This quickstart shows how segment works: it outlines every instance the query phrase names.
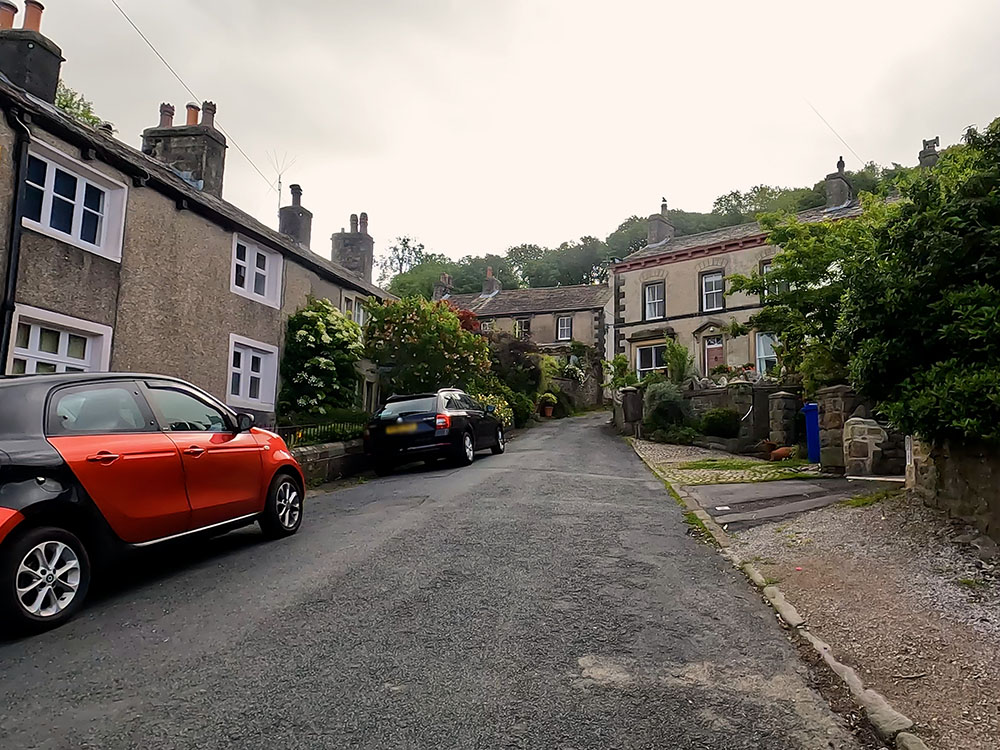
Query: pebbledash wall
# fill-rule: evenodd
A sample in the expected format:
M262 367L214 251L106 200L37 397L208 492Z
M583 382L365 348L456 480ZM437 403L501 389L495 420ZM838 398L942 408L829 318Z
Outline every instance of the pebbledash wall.
M215 104L188 105L186 122L175 126L173 107L161 104L159 124L144 133L144 152L117 141L108 130L92 128L74 121L31 89L37 78L16 79L16 71L6 67L0 80L0 152L8 158L0 159L0 232L12 239L11 219L18 189L41 201L38 221L23 213L13 299L2 299L11 321L4 372L13 373L71 369L155 372L187 379L238 409L272 421L279 384L278 368L287 318L311 296L324 297L358 317L362 300L390 296L370 282L373 242L367 231L367 216L352 217L350 229L332 237L333 262L310 250L311 214L301 206L301 190L295 186L293 205L282 209L282 233L265 226L221 198L226 139L214 128ZM54 45L37 30L0 29L0 52L28 41L55 58ZM16 131L25 128L31 160L26 180L17 180ZM89 205L101 213L96 243L82 236L82 222ZM60 230L45 209L59 204L75 222L70 232ZM261 389L253 394L246 390L251 356L233 357L236 350L254 354ZM0 271L6 279L13 244L0 244ZM244 392L233 394L234 373L242 366ZM374 374L369 369L364 394L375 399ZM68 356L70 335L82 356ZM61 198L54 180L61 180L68 200ZM92 187L104 195L99 201L87 192ZM264 280L259 290L253 287L258 272Z

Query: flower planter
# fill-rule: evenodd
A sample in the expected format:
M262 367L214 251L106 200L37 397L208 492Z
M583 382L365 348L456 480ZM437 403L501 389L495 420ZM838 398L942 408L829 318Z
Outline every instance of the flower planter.
M542 412L543 416L547 418L551 418L553 414L554 407L551 405L544 405L542 408Z

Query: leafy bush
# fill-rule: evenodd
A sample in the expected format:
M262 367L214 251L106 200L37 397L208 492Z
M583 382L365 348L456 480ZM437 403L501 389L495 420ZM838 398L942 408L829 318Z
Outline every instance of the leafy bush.
M563 377L574 380L582 385L586 382L587 376L583 369L576 365L569 362L563 369Z
M632 370L627 357L623 354L618 354L609 362L603 360L602 365L607 377L607 381L603 386L617 389L638 385L638 379L636 373Z
M513 414L513 419L515 427L524 427L531 418L536 412L536 406L534 400L526 394L517 392L513 392L510 401Z
M541 395L539 399L539 404L543 406L555 406L558 402L558 398L553 392L547 392Z
M506 429L514 425L514 414L512 408L504 397L496 394L474 392L469 394L484 406L491 405L495 407L495 414L501 421Z
M278 411L282 418L300 414L307 423L316 423L334 409L355 407L358 401L358 385L360 378L356 365L364 353L360 327L340 312L329 300L310 297L306 305L288 319L285 347L281 363L282 387L279 398Z
M729 439L738 437L741 424L741 415L734 410L726 408L715 408L705 412L701 419L700 425L702 434Z
M368 357L377 365L386 369L384 391L388 393L414 393L434 390L444 387L466 387L487 375L490 370L489 346L484 338L463 328L460 319L446 304L415 298L406 298L401 300L368 305L369 320L366 328Z
M551 380L562 376L563 364L559 358L551 355L541 354L538 359L542 374L541 382L538 389L543 392L550 392L555 390Z
M666 366L668 381L680 385L695 377L694 358L687 347L672 338L668 337L665 342L664 362Z
M667 427L655 430L649 437L656 442L684 445L691 445L697 435L696 429L683 425L668 425Z
M661 382L653 384L646 388L643 401L643 416L646 427L652 431L663 429L673 426L682 426L689 419L690 409L689 405L682 395L678 386L672 383Z
M571 416L575 413L575 405L569 395L563 391L557 390L554 394L557 400L553 411L554 418L563 418Z
M543 376L540 360L540 354L536 345L529 340L523 340L505 332L491 332L488 337L492 372L498 379L514 392L532 397L541 387Z

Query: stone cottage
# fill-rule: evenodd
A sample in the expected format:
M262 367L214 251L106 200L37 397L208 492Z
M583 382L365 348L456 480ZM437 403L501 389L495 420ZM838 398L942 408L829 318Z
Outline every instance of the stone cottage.
M451 278L445 273L435 287L434 299L446 299L459 307L476 313L484 330L504 331L532 341L542 347L562 347L576 341L603 352L605 348L605 308L611 297L611 291L607 285L581 285L505 290L489 268L481 294L451 295Z
M227 140L215 126L216 106L211 102L187 105L184 121L176 125L174 107L161 104L159 123L143 132L141 151L115 139L110 127L92 128L73 119L53 105L63 55L57 45L41 33L41 4L30 0L24 27L13 29L16 6L0 1L0 190L0 228L6 240L0 247L0 363L8 374L106 370L161 373L188 379L238 410L254 413L262 422L273 420L280 378L279 366L287 318L306 302L309 295L325 298L357 317L363 316L362 300L389 296L371 282L373 247L365 214L351 218L351 228L332 236L332 262L310 248L312 214L302 204L302 188L292 187L292 204L281 209L280 232L271 229L222 198ZM361 396L370 408L378 397L375 374L367 372Z
M696 370L705 377L717 367L752 365L761 373L775 368L774 336L769 331L756 331L748 336L730 337L725 328L734 319L744 324L763 305L763 299L743 293L727 296L727 277L735 274L766 273L779 249L766 243L766 234L757 221L677 238L664 201L660 212L648 218L647 245L613 266L611 280L614 337L608 354L625 354L639 376L662 368L666 338L672 338L688 347L694 357ZM826 206L797 213L799 222L817 222L857 216L862 210L847 181L842 158L836 171L826 177Z

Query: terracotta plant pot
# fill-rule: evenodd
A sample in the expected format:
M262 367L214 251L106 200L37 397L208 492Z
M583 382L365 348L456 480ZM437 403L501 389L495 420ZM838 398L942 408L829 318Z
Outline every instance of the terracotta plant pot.
M553 414L554 407L551 405L543 405L542 410L543 416L547 418L551 418Z

